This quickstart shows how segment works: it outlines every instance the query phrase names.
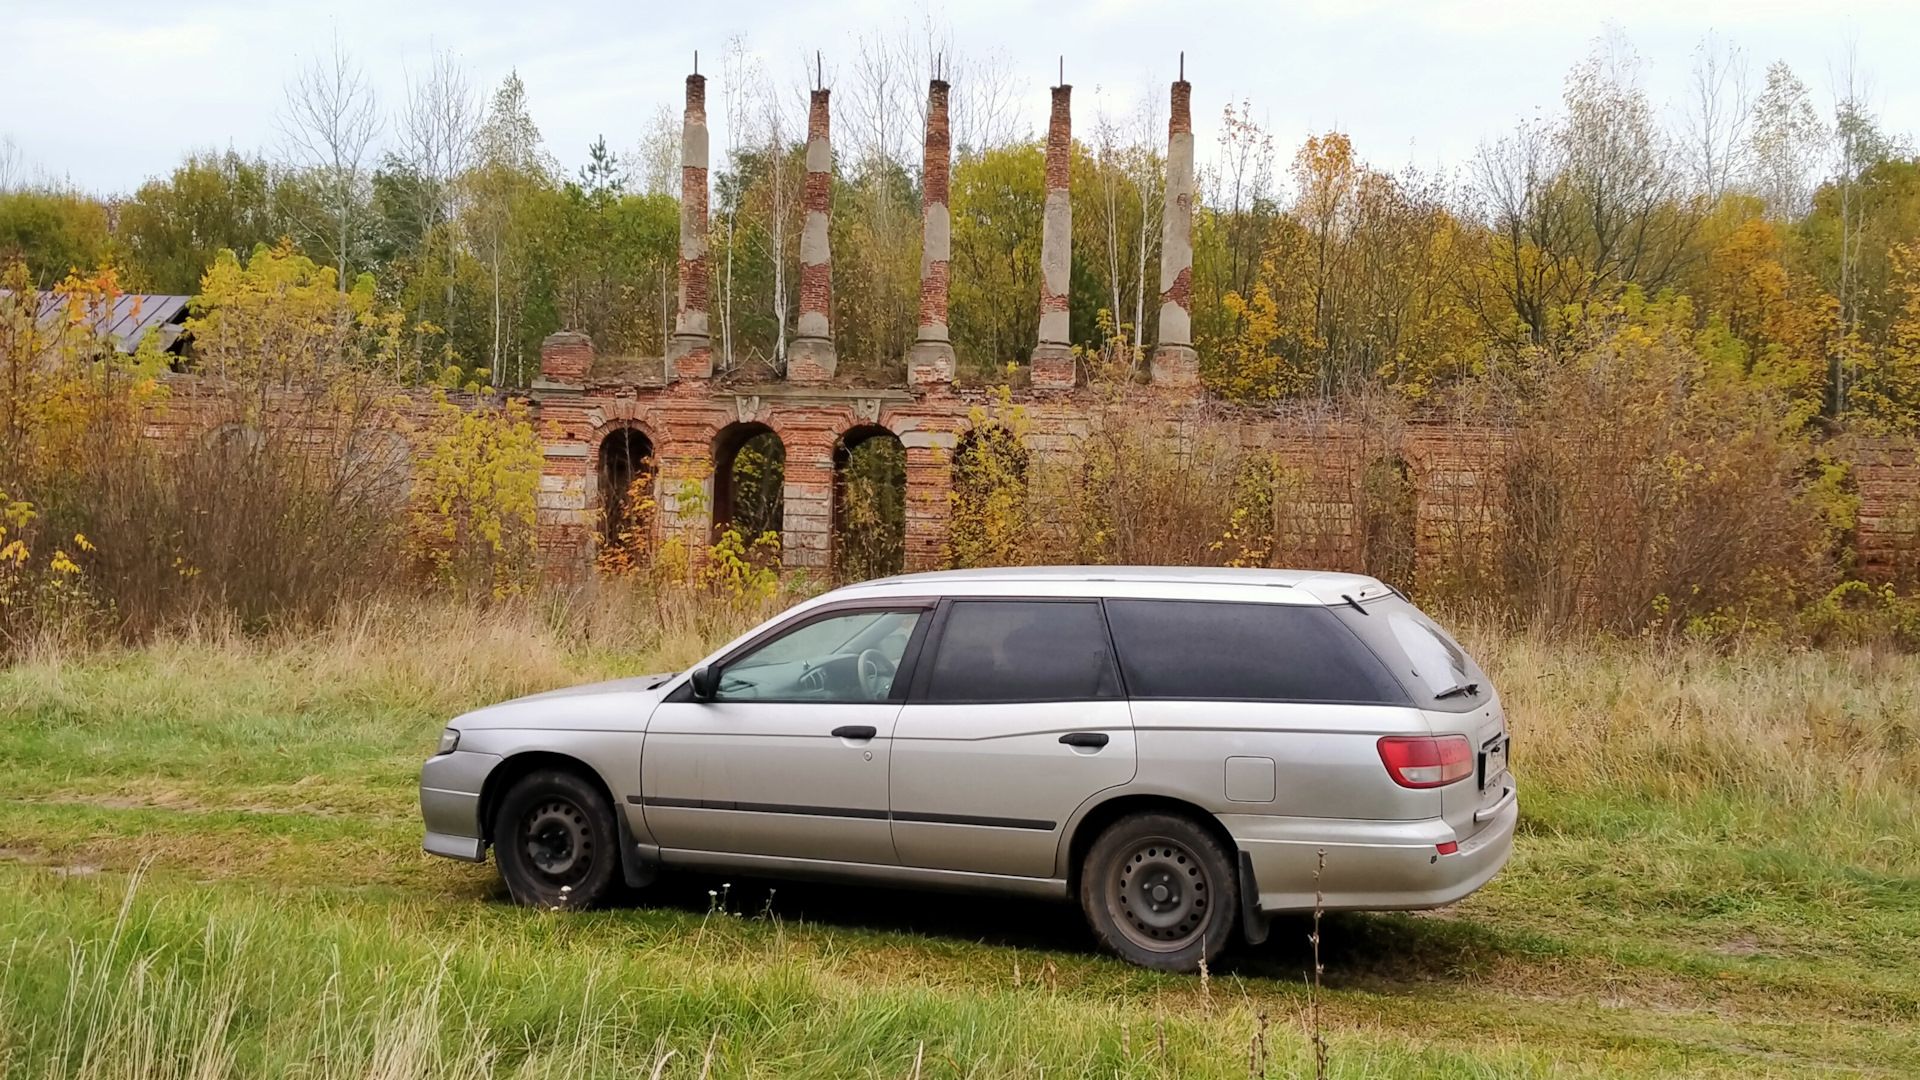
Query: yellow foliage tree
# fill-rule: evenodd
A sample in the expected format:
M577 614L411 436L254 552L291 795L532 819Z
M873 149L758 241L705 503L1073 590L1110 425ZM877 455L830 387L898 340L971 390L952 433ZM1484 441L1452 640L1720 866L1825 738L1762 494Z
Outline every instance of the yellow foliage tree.
M524 403L512 400L499 407L460 408L438 390L424 454L418 460L413 490L412 535L415 560L428 578L463 595L504 597L530 584L537 562L536 500L543 454Z
M1920 251L1909 245L1896 245L1889 254L1894 276L1894 290L1901 303L1882 348L1866 351L1848 394L1849 416L1869 430L1911 435L1920 434Z
M379 304L372 275L362 273L350 289L341 290L334 267L318 266L284 239L278 247L257 246L243 264L233 251L223 249L202 279L201 291L192 302L186 328L192 335L199 370L204 374L253 386L335 383L346 370L395 377L403 321L398 313Z
M948 563L957 568L1015 565L1028 561L1031 521L1028 504L1029 457L1024 441L1031 422L1023 408L1011 404L1011 388L1003 384L986 404L973 406L969 415L969 428L961 434L951 458L952 478L948 547Z
M1202 370L1209 388L1225 396L1242 400L1269 401L1302 393L1312 385L1315 369L1311 361L1321 343L1315 328L1312 295L1286 278L1276 257L1269 257L1248 297L1232 291L1224 297L1224 307L1234 328Z
M0 275L0 482L34 499L57 483L76 463L90 459L99 443L137 436L141 409L166 397L157 377L166 370L168 358L158 350L156 335L148 335L132 355L121 353L101 331L121 293L114 270L92 275L71 275L54 290L52 305L45 305L23 263L13 262Z

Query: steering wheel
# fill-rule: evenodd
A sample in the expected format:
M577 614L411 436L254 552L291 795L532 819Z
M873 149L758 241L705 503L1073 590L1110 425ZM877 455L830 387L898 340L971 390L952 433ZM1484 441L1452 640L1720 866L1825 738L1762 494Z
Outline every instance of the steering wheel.
M896 670L895 665L882 653L875 649L866 649L857 657L857 668L860 684L869 699L878 701L885 697L891 687L891 682Z

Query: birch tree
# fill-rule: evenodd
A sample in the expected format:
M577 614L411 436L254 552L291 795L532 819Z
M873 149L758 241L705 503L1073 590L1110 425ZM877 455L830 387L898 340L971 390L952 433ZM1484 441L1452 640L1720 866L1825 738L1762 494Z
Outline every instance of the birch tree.
M1747 138L1747 158L1750 184L1762 201L1770 218L1782 222L1804 215L1812 199L1812 178L1826 142L1826 133L1808 89L1784 61L1776 61L1767 68L1764 87L1754 103Z
M507 288L517 286L518 217L525 204L548 180L551 169L543 149L540 133L528 113L525 85L513 71L495 92L475 140L475 162L468 174L471 201L469 239L477 256L487 268L491 306L491 368L498 378L506 358L506 335L510 325L517 330L520 296L508 296ZM520 360L516 343L515 360Z
M360 67L342 47L336 35L331 52L297 74L286 87L278 126L294 162L308 170L328 227L313 230L312 239L326 250L335 266L340 291L349 289L350 270L366 212L369 162L382 126L376 96Z

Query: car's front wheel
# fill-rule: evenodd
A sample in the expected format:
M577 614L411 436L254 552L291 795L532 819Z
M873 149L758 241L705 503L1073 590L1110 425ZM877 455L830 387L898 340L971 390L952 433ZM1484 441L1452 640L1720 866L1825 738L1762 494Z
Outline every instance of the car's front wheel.
M1197 822L1182 815L1155 812L1130 815L1111 824L1094 842L1082 866L1080 889L1082 907L1102 945L1130 962L1153 969L1186 972L1197 971L1202 961L1213 962L1227 947L1234 931L1238 890L1230 859L1220 840Z
M613 811L597 785L574 772L545 770L527 775L512 786L500 803L494 822L493 843L500 874L516 904L546 908L579 908L595 906L607 898L619 875L618 839Z

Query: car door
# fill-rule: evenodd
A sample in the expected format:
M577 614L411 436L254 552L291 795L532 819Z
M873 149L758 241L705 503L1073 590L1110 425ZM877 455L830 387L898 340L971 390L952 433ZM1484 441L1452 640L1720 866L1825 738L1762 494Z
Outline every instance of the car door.
M929 608L924 605L829 610L808 615L722 660L713 701L694 701L687 693L672 694L652 715L641 758L642 803L647 826L663 849L885 864L896 862L887 816L889 751L905 687L900 675L909 665Z
M915 676L913 691L896 724L890 772L894 846L904 865L1036 877L1052 877L1063 828L1077 807L1100 790L1129 782L1135 771L1134 736L1098 600L954 600L943 605Z

